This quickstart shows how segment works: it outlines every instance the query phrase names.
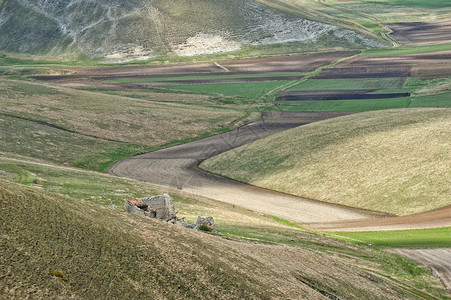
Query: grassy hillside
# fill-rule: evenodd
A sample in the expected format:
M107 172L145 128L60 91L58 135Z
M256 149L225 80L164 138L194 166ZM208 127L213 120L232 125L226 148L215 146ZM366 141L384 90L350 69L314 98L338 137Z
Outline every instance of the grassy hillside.
M413 109L411 110L394 110L363 113L329 120L307 125L284 132L222 154L202 163L201 168L256 185L313 199L402 215L426 211L448 205L451 185L451 134L451 109Z
M17 153L61 164L74 165L90 169L102 169L114 160L164 144L197 137L208 133L220 131L235 125L248 116L245 112L237 110L210 108L197 105L186 105L178 103L155 103L151 101L102 94L78 90L50 87L45 85L22 81L5 80L0 83L0 121L3 129L0 133L0 142L2 152Z
M369 38L360 33L319 22L307 20L303 11L294 9L282 10L277 7L269 7L254 1L231 0L227 2L217 0L199 1L190 0L176 1L147 1L143 0L125 1L66 1L60 0L39 2L28 0L21 1L5 0L0 5L0 50L24 53L45 54L86 55L92 57L106 57L111 61L122 61L132 59L144 60L156 56L172 54L183 56L235 51L245 46L262 46L290 42L298 43L291 51L301 48L307 50L342 47L347 48L364 48L382 45L373 38Z
M316 17L324 19L328 19L332 22L342 24L347 27L363 31L369 31L393 45L399 45L389 35L390 31L383 23L412 22L416 22L429 21L441 19L449 19L451 16L451 8L448 1L444 0L437 1L417 0L327 0L323 1L305 0L292 0L284 1L280 0L275 3L280 2L291 5L292 8L303 10L310 14L312 18Z
M226 299L245 298L269 298L274 297L320 299L325 295L350 299L361 299L362 295L369 299L420 299L426 296L444 297L446 293L427 270L399 256L365 246L352 245L279 225L270 219L226 205L221 209L239 217L237 224L231 226L244 231L253 240L226 239L127 214L82 200L43 191L38 184L34 187L15 184L0 179L0 203L2 211L0 219L0 293L12 298L97 298L128 299L139 297L171 299L175 297L190 298L222 298ZM144 184L97 174L101 181L113 180L138 185ZM62 172L89 172L63 169Z

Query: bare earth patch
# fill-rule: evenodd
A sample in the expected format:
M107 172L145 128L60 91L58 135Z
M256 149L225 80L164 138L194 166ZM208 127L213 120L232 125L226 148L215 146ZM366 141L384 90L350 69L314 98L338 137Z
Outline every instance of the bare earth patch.
M391 217L369 220L352 220L341 222L332 222L325 223L309 224L309 228L316 230L327 231L377 231L402 230L433 228L446 227L451 226L451 205L445 207L427 212L403 216Z
M442 21L426 22L413 22L393 23L385 24L394 32L390 35L402 45L411 46L433 45L451 42L451 20L440 20Z
M429 267L432 271L435 276L439 277L447 289L451 291L451 248L439 248L437 249L397 249L394 251L417 261Z

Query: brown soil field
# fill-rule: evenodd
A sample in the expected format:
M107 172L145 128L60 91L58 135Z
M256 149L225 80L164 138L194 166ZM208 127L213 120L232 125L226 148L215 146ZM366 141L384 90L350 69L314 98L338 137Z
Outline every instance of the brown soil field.
M65 68L74 73L69 75L47 76L36 76L35 78L41 80L58 80L70 78L91 77L99 77L102 79L112 79L113 77L128 78L139 78L153 76L157 76L198 75L207 74L211 75L226 74L249 74L256 73L260 74L269 73L296 72L310 72L321 66L332 62L338 59L350 56L359 53L355 51L337 52L313 54L290 56L249 59L224 61L219 64L211 63L197 63L168 65L148 66L130 66L96 67L83 67ZM228 72L224 68L229 70Z
M314 79L331 79L354 78L371 78L394 77L406 77L417 74L422 69L428 70L429 77L446 77L449 72L449 68L443 67L443 65L449 65L451 58L451 51L422 54L390 55L360 55L344 61L334 67L325 69Z
M442 208L422 213L396 217L392 217L370 220L344 221L345 222L325 223L312 224L308 227L316 230L331 231L370 231L393 230L416 229L446 227L451 226L451 205Z
M309 91L293 91L281 92L277 94L276 101L296 101L319 100L338 100L361 99L375 99L392 98L409 97L411 93L397 93L375 94L368 94L375 90L362 90L358 89L356 90L331 90Z
M432 270L433 274L439 278L443 283L448 290L451 291L451 248L439 248L437 249L396 249L395 252L401 254L417 261L427 266Z
M351 56L358 53L357 50L353 52L350 51L346 52L337 52L313 54L298 56L272 57L255 59L235 60L221 62L220 64L232 72L253 72L257 73L298 72L310 72L321 66L342 58Z
M290 81L293 80L297 80L301 78L301 76L285 76L279 77L265 77L243 78L232 78L210 79L188 80L159 81L137 82L129 83L138 86L169 86L191 84L205 84L226 83L235 83L258 82L264 82L284 80Z
M445 77L451 77L451 63L442 63L438 65L436 64L424 64L412 67L411 72L411 76L426 79Z
M451 42L451 20L440 20L442 21L428 22L414 22L392 23L385 24L392 30L391 36L402 45L411 46L415 45L416 46L440 44Z
M47 76L34 76L33 78L39 80L49 82L53 84L82 88L92 88L122 90L132 90L147 89L152 86L187 84L218 83L234 83L264 81L287 80L295 80L301 78L300 76L274 77L237 78L233 79L213 79L191 80L188 81L180 80L156 82L143 82L115 83L109 81L116 79L127 79L169 77L177 77L184 76L188 77L209 75L213 76L224 75L263 74L296 72L299 73L311 72L321 66L329 64L338 59L350 56L359 53L355 51L353 52L339 52L277 57L225 61L220 63L198 63L171 65L149 66L133 66L99 67L67 68L72 73L67 75Z

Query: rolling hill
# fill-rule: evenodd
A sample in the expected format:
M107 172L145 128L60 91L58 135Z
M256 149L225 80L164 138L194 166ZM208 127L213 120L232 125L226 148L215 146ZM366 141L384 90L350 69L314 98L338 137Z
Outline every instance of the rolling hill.
M202 163L201 168L235 179L263 187L312 199L402 215L422 212L449 205L451 169L450 109L401 109L362 113L319 122L296 128L255 142L216 156Z
M40 188L15 184L0 179L0 205L2 212L0 219L0 294L13 299L35 298L58 299L78 298L93 299L132 299L140 297L166 299L181 298L188 299L267 299L271 298L300 299L324 299L344 296L348 299L359 299L363 296L367 299L419 299L423 296L445 295L445 291L439 288L438 280L432 277L431 273L399 256L365 246L357 246L293 229L287 235L299 244L294 246L249 240L219 237L132 215L77 199L44 191ZM268 238L267 233L260 227L268 221L253 228ZM427 286L426 295L422 287Z
M147 59L155 56L171 54L186 56L238 50L245 45L255 46L291 42L299 42L310 45L310 50L324 48L362 48L382 45L375 40L348 29L341 29L333 25L308 20L296 14L296 10L282 11L251 0L233 0L229 1L211 0L204 1L184 0L180 1L140 0L91 1L85 0L66 1L62 0L41 1L23 0L5 0L0 3L0 50L15 52L46 55L86 55L90 57L105 57L110 61L121 61L131 59Z

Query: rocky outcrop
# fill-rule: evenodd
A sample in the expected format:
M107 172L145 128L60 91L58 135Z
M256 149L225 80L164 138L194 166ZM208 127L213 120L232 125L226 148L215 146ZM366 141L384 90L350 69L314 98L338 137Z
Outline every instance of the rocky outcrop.
M327 24L305 19L298 15L289 13L253 0L203 1L189 0L183 1L165 0L21 0L0 0L0 50L14 52L55 56L57 55L75 57L82 55L104 58L106 62L124 62L132 60L144 60L173 53L183 56L200 55L239 50L244 45L251 45L255 46L291 42L309 43L315 48L334 47L338 44L342 47L361 48L380 44L358 33Z
M166 194L156 196L141 198L130 198L125 200L124 209L126 212L138 215L157 219L163 221L199 231L212 232L217 232L214 223L213 217L205 217L205 218L198 216L196 223L192 224L185 222L184 218L177 218L175 211L173 198Z
M173 199L167 194L152 197L140 198L130 198L125 201L124 208L125 211L134 214L158 219L164 221L169 221L176 218Z

